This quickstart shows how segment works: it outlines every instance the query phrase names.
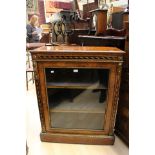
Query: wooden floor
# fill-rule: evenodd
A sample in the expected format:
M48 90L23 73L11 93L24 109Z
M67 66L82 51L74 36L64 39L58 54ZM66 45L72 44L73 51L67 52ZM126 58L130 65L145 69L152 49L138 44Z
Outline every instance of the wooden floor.
M71 144L53 143L41 142L40 139L39 135L41 130L40 122L39 118L39 114L37 102L35 87L35 84L32 84L30 81L29 83L29 91L28 89L26 96L27 94L26 100L27 98L27 113L26 117L27 129L26 128L27 134L27 144L29 149L28 150L28 155L127 155L129 154L129 150L127 146L116 136L115 144L106 146L104 145L89 145L75 144Z

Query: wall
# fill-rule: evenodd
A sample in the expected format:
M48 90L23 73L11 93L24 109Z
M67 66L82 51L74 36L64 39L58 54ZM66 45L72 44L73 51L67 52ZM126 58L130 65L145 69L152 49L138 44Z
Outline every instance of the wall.
M45 11L44 4L44 0L38 0L38 4L39 14L39 22L40 24L44 24L46 22L45 19Z

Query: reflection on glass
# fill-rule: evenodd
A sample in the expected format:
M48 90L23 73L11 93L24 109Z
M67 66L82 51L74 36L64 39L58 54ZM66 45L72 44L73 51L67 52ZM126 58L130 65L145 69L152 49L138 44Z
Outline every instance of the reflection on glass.
M51 125L52 128L56 128L77 129L92 129L102 130L104 126L104 117L106 105L106 98L108 83L108 79L109 71L104 69L80 69L74 68L76 69L49 68L45 68L46 75L47 89L48 97L49 109Z

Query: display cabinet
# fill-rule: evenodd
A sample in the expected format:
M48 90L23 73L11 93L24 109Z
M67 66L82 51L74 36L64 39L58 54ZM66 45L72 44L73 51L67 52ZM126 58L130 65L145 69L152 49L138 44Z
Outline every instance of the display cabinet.
M121 73L121 69L123 61L123 54L124 52L119 49L112 47L91 47L87 46L83 47L79 46L64 46L44 46L31 51L35 75L35 80L39 111L42 130L40 134L41 141L51 142L72 143L95 144L114 144L114 130L118 99Z

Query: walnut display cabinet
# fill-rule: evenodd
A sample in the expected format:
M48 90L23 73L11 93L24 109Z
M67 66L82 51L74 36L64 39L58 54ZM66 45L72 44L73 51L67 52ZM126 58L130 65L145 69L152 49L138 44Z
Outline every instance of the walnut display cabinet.
M95 47L83 46L85 47L77 46L64 46L44 46L31 51L35 76L36 91L37 95L40 118L42 130L40 134L41 141L48 142L73 143L90 144L114 144L114 130L119 92L121 71L123 60L123 54L124 52L117 48L111 47Z

